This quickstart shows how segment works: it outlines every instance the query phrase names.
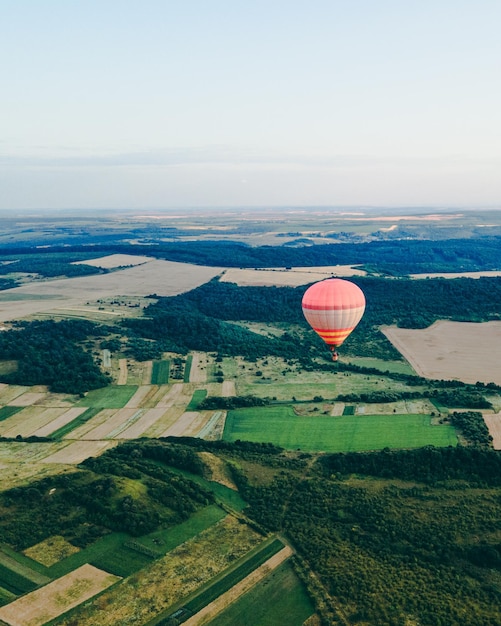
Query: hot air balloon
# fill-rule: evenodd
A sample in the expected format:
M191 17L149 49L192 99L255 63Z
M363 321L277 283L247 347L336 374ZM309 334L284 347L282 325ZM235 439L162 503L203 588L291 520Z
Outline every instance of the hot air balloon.
M352 282L342 279L333 278L318 282L309 287L303 295L302 304L303 313L307 321L313 329L324 341L329 346L334 361L338 360L337 349L351 333L362 318L365 308L365 298L361 289Z

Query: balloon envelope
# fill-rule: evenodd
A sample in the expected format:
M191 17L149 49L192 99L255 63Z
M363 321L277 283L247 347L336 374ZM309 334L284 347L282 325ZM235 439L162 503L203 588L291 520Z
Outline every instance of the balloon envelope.
M329 346L336 347L340 346L360 321L365 309L365 298L361 289L352 282L341 279L327 279L314 284L307 289L302 300L302 307L305 318L313 329Z

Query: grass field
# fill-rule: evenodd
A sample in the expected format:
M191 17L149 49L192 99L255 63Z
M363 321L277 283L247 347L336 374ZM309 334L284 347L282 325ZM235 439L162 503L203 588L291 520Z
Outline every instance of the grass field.
M0 563L0 586L12 593L18 595L25 593L34 589L38 585L24 576Z
M410 364L405 361L393 361L374 358L364 357L350 358L352 357L343 357L343 361L355 365L362 367L379 369L382 373L388 371L394 373L401 373L409 375L417 375L410 365Z
M88 392L85 397L78 402L76 406L81 406L94 407L103 409L110 408L123 408L132 397L137 390L137 385L111 385L104 388L93 390Z
M16 598L15 594L12 593L7 590L0 587L0 606L3 606L11 602Z
M185 383L191 382L190 381L190 375L191 367L193 359L193 354L192 356L191 354L187 356L184 369L184 377L183 379Z
M252 589L241 597L224 611L210 622L211 626L233 626L237 624L241 626L283 626L285 615L287 626L302 626L306 619L314 613L314 608L303 586L294 573L291 564L287 562L282 565L272 572Z
M17 361L11 360L13 361L0 361L0 374L5 375L5 374L9 374L17 370L18 365Z
M289 401L295 398L299 400L310 400L315 396L321 396L327 399L335 399L339 394L356 393L369 393L383 390L388 392L417 391L423 388L417 386L410 388L403 382L386 378L378 375L369 375L354 373L336 373L315 372L288 373L281 375L258 379L252 369L246 374L243 370L236 380L237 395L253 395L259 397L270 397L278 400Z
M232 509L237 511L241 511L248 505L241 497L238 491L236 491L218 482L211 481L187 471L176 468L169 467L169 472L178 473L203 486L203 487L212 491L217 499Z
M110 551L117 551L123 543L131 538L125 533L112 533L99 539L85 548L58 562L46 570L52 578L63 576L83 565L101 557L104 554Z
M162 360L160 361L154 361L153 363L151 379L151 384L157 385L166 384L169 382L170 368L170 360Z
M194 391L192 398L190 402L186 408L186 411L195 411L198 409L198 405L204 400L207 395L207 389L199 389Z
M153 557L146 555L123 544L117 548L103 553L91 561L91 565L110 573L122 577L127 577L141 569L153 560Z
M134 540L149 549L165 554L205 530L225 517L227 513L219 507L215 505L210 505L195 513L186 521L172 528L159 530Z
M457 444L456 433L450 425L431 425L431 417L426 415L381 415L343 416L335 417L322 415L308 416L297 416L291 406L271 406L230 411L227 417L223 437L225 441L245 440L259 442L270 442L288 449L299 449L311 451L341 452L390 448L413 448L427 445L444 446Z
M19 406L5 406L0 408L0 422L3 421L7 419L16 413L23 409L23 407Z

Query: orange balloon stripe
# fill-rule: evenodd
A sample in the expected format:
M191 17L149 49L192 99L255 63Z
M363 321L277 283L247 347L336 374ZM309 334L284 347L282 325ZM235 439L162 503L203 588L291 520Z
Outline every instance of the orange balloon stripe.
M355 326L343 329L332 330L328 330L313 328L314 331L322 335L323 336L330 336L335 337L339 335L345 335L353 330Z

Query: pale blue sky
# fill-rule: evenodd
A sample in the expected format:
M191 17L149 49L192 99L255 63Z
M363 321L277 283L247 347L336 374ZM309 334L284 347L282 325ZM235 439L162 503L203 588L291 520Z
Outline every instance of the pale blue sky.
M495 0L140 0L0 0L0 208L153 207L299 205L501 206L501 1Z

